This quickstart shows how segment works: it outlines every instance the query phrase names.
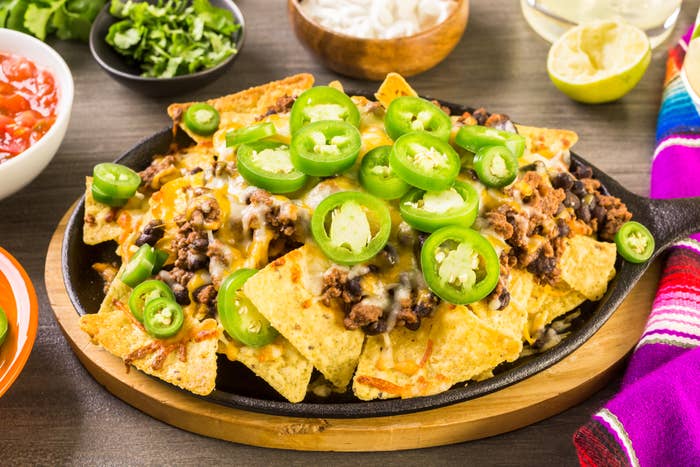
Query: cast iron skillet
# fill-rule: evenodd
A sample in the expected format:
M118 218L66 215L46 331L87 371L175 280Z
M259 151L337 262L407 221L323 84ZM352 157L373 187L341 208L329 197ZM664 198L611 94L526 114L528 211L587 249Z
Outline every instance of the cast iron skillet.
M225 356L219 355L216 391L203 399L231 407L276 415L333 418L360 418L402 414L437 408L475 398L509 386L551 366L571 353L593 335L609 318L642 275L651 261L637 265L617 259L617 273L604 297L598 303L587 302L581 307L582 315L573 322L569 336L556 346L544 352L520 359L512 363L499 366L494 372L495 376L484 381L457 385L442 394L417 398L362 402L352 396L352 392L323 399L310 395L303 403L293 404L283 399L262 380L238 362L229 362ZM671 244L700 229L700 198L665 200L644 198L627 191L617 182L573 153L572 164L585 164L592 167L594 175L609 193L620 198L628 207L636 220L646 225L656 237L654 257ZM85 245L82 241L84 197L75 209L69 221L63 242L62 267L66 287L72 303L80 315L96 312L104 296L101 280L91 267L94 262L115 260L115 244L111 242L94 246ZM154 155L166 153L173 140L173 130L167 128L141 141L116 161L139 170L146 167ZM187 146L192 141L182 132L177 132L176 143ZM442 103L459 114L472 109L455 104Z

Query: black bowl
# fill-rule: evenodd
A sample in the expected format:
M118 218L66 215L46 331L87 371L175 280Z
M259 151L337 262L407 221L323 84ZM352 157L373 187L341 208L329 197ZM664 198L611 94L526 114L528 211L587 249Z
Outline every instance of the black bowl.
M95 19L91 28L89 40L90 51L97 62L110 76L122 84L136 91L152 97L172 96L200 88L222 76L233 63L240 53L244 43L246 29L243 15L237 5L231 0L210 0L213 6L229 10L233 13L234 19L241 27L232 35L237 52L232 55L214 67L190 74L168 78L156 78L142 77L138 67L127 62L126 58L115 51L105 40L110 26L120 20L109 14L109 1Z
M286 401L242 364L228 361L225 356L219 356L216 390L204 399L222 405L269 414L300 417L351 418L396 415L437 408L482 396L523 380L549 367L567 356L583 344L607 321L641 277L652 260L642 264L634 264L618 259L616 266L617 273L604 297L598 302L587 302L582 305L580 317L573 321L569 335L559 344L541 353L521 358L512 363L501 365L494 370L494 377L482 381L458 384L445 392L432 396L364 402L354 398L350 390L345 394L335 394L326 399L308 395L305 401L294 405ZM655 236L656 246L653 258L674 242L700 229L700 198L665 200L640 197L623 188L619 183L577 155L572 154L572 165L587 164L607 192L620 198L629 208L635 219L646 225ZM92 270L91 265L96 262L111 262L116 260L114 242L91 246L82 243L84 199L81 199L68 222L62 248L62 270L65 284L73 306L80 315L97 312L104 295L101 278ZM174 138L172 128L167 128L143 140L116 161L138 170L144 169L155 155L166 153L173 142L181 146L193 143L183 132L178 132ZM461 114L470 108L442 102L456 114Z

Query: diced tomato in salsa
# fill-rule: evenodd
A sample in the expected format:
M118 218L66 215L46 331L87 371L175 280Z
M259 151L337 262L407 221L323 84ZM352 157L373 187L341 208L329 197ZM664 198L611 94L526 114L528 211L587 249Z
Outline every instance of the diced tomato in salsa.
M0 53L0 163L18 155L41 138L51 127L55 121L58 96L53 75L48 71L40 69L31 61L23 57L10 54Z

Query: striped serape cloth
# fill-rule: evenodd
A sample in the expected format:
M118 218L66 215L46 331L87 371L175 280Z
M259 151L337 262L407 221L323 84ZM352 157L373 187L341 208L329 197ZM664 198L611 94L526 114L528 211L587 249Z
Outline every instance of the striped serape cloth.
M623 379L620 392L574 434L574 442L581 466L700 466L700 241L700 234L695 235L676 244L669 251L651 312L643 334L631 358ZM689 86L680 73L691 32L690 30L669 53L663 98L657 125L657 145L652 163L650 192L652 197L665 198L700 196L700 111L688 92Z

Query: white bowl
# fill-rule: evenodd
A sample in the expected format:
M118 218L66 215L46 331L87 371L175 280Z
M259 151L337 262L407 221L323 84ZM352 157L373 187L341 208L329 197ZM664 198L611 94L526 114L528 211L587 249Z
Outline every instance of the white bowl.
M58 104L56 109L57 119L49 130L42 138L20 154L0 164L0 199L7 197L31 182L49 163L57 151L63 139L69 123L74 93L73 79L70 70L59 54L53 49L44 43L29 35L8 29L0 28L0 52L13 54L24 57L34 62L36 66L52 72L58 92Z

